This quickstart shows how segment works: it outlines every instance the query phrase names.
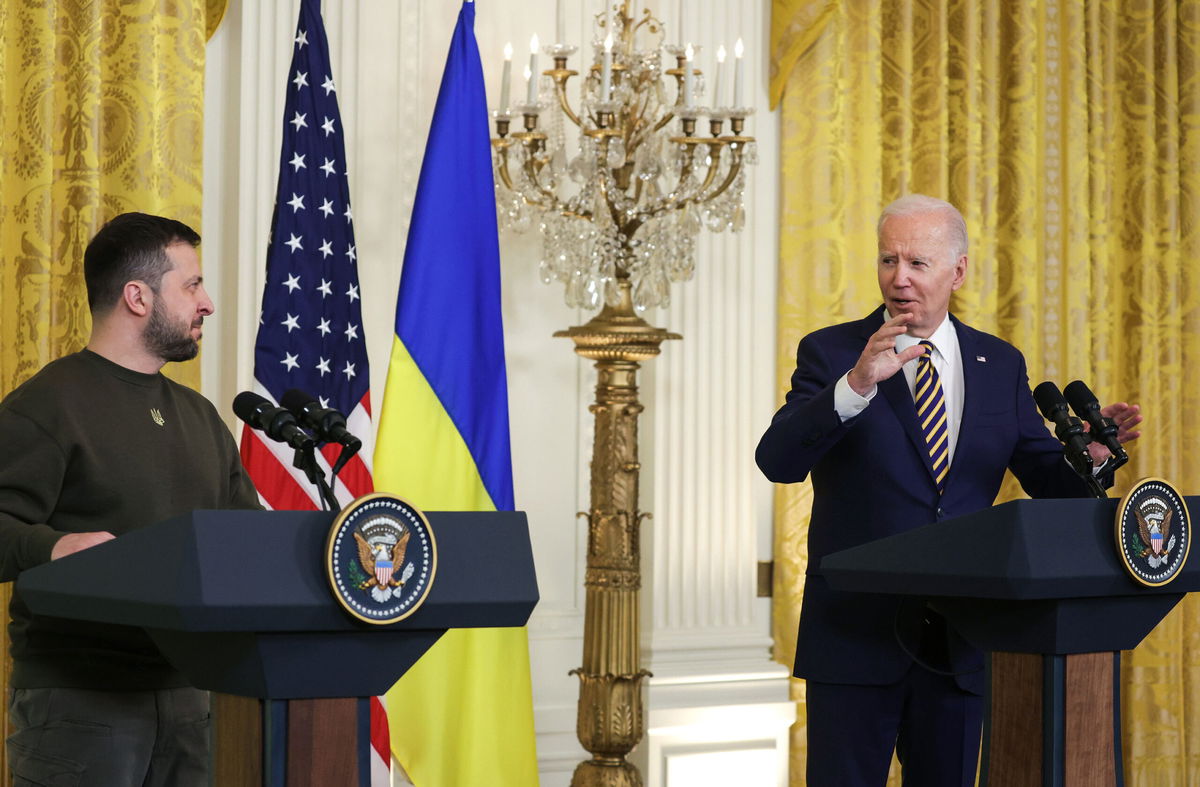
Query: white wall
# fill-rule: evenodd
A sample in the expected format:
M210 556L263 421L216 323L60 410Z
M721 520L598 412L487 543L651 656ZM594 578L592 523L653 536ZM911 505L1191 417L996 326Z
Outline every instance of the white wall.
M644 532L644 662L656 676L648 682L649 738L636 755L651 786L710 752L762 750L779 762L791 705L786 703L786 670L768 662L769 601L755 598L754 563L771 556L770 488L753 467L753 447L775 405L772 369L778 199L777 118L765 108L769 0L641 2L666 23L670 42L684 19L684 35L704 45L697 66L710 69L717 44L743 36L749 52L746 87L758 110L747 130L758 138L760 162L749 179L745 233L702 237L696 279L674 289L671 307L646 315L651 322L684 334L646 367L642 379L642 508L654 515ZM501 237L505 324L517 506L528 512L542 599L529 624L542 784L566 785L575 763L585 756L574 735L577 680L566 673L581 662L585 526L574 514L587 508L593 372L554 331L588 319L564 305L560 287L542 285L536 276L541 240L530 235ZM376 408L383 394L395 298L415 186L447 47L460 5L452 0L326 0L324 12L345 129L366 332ZM252 354L279 151L282 105L299 0L230 0L227 16L209 46L206 95L204 239L205 275L219 311L205 328L204 391L232 421L228 402L251 384ZM571 43L589 41L590 16L603 8L599 0L478 0L476 30L491 97L497 95L504 42L522 52L532 31L551 40L560 3Z

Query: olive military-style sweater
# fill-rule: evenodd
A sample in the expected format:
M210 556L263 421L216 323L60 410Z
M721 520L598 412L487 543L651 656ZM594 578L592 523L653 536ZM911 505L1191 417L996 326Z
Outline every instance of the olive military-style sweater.
M21 571L49 561L53 546L63 534L106 530L118 536L194 509L259 508L258 497L241 463L235 443L214 407L202 395L157 373L146 374L127 369L87 350L54 360L0 403L0 581L14 580ZM136 628L33 615L14 590L9 630L14 667L11 684L15 688L61 687L122 690L150 690L188 685L182 675L166 662L143 630Z

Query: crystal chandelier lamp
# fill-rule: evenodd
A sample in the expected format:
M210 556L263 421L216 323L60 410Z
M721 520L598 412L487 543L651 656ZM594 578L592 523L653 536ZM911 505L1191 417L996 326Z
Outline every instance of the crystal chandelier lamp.
M577 354L595 361L597 372L589 510L582 513L588 527L582 667L572 672L581 679L576 734L592 758L577 765L572 787L640 787L641 775L625 758L644 735L642 680L649 674L640 666L640 526L648 514L639 510L637 420L643 408L638 399L636 374L640 363L658 355L662 341L681 336L651 325L640 316L647 308L668 305L670 283L690 279L695 269L696 239L701 229L739 231L743 228L746 167L755 163L754 138L742 134L750 109L743 104L741 41L736 45L731 91L723 85L725 48L717 49L715 80L707 107L697 104L705 93L704 74L694 66L698 48L690 44L664 46L664 26L646 10L636 13L626 0L595 16L592 63L581 82L578 110L568 101L568 81L580 73L567 67L576 47L559 42L541 50L555 65L537 77L537 37L532 42L524 102L509 106L511 49L507 49L499 110L493 113L497 133L493 141L500 227L524 231L537 226L545 244L539 273L544 282L562 281L568 306L601 311L586 323L555 334L573 339ZM564 40L560 2L558 41ZM509 131L518 115L524 130ZM709 136L696 135L705 119ZM673 68L664 68L664 55L674 60ZM579 135L567 138L568 122Z

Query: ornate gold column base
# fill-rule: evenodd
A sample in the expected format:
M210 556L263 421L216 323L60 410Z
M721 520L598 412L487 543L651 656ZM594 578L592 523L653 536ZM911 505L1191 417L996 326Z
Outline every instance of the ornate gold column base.
M579 763L573 774L571 783L572 787L642 787L643 782L636 768L622 759L615 760L611 762L597 759Z

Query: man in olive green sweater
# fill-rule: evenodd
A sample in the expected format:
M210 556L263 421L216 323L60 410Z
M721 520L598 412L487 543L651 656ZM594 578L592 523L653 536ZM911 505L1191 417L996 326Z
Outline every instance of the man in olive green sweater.
M179 221L127 212L102 227L85 251L84 269L93 326L88 348L50 363L0 402L0 581L14 580L22 570L92 547L136 529L197 508L258 508L257 494L241 464L233 438L212 405L199 394L164 377L159 371L166 362L188 360L197 354L203 320L215 309L204 288L196 249L200 236ZM142 629L34 615L14 591L9 626L13 664L8 760L18 783L100 785L208 785L208 698L166 662Z

